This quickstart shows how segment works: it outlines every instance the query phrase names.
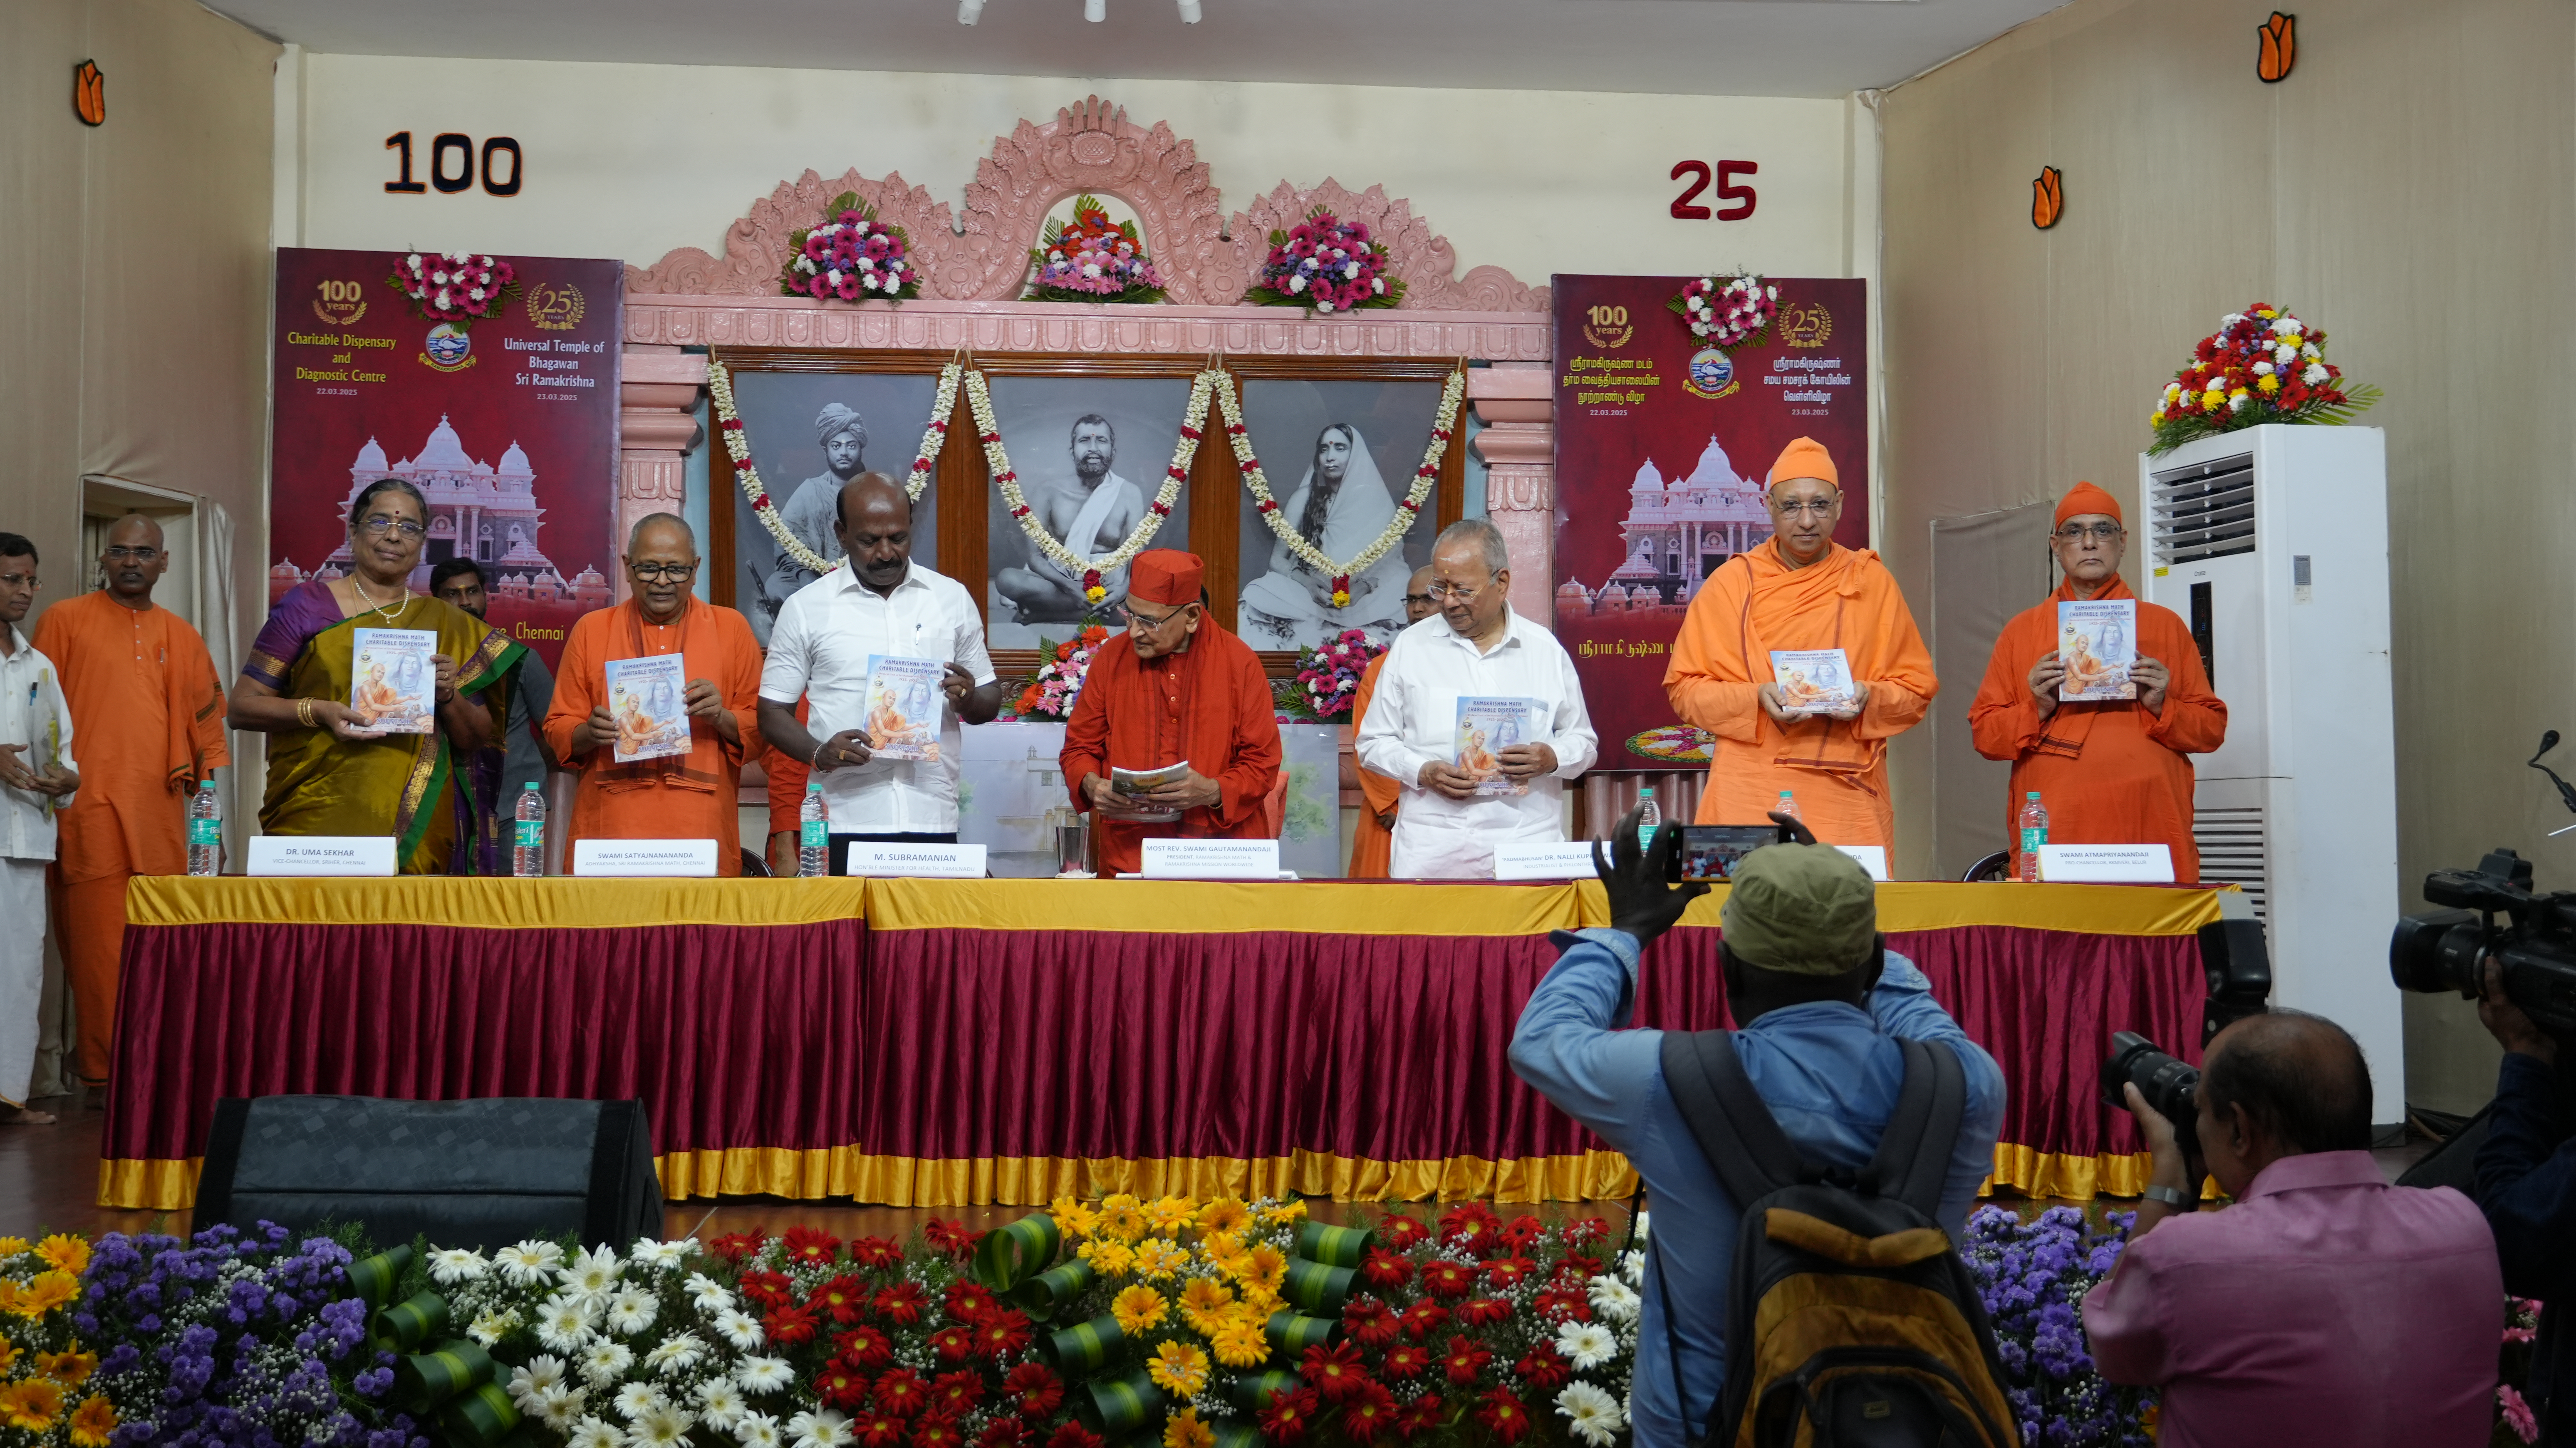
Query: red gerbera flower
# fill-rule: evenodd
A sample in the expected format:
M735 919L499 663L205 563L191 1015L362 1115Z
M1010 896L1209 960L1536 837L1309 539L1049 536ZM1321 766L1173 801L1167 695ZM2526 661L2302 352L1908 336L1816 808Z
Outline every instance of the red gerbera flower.
M1543 1320L1551 1322L1590 1321L1591 1315L1586 1293L1579 1287L1546 1290L1536 1295L1532 1304L1534 1309Z
M1541 1339L1514 1365L1514 1375L1544 1390L1553 1390L1563 1385L1570 1376L1571 1366L1557 1351L1552 1341Z
M846 1412L864 1402L871 1384L867 1376L838 1363L828 1367L814 1379L813 1388L823 1404Z
M1430 1236L1428 1228L1420 1221L1407 1215L1397 1214L1382 1219L1378 1230L1396 1252L1406 1252Z
M972 1253L980 1236L970 1231L959 1221L933 1218L925 1226L925 1236L931 1246L955 1257L961 1257Z
M1404 1331L1418 1341L1423 1339L1447 1323L1450 1315L1447 1310L1430 1301L1419 1301L1405 1311L1400 1320Z
M1428 1348L1417 1343L1401 1342L1387 1348L1381 1362L1382 1370L1390 1377L1410 1380L1420 1375L1431 1363L1431 1354Z
M978 1350L988 1358L998 1359L1020 1352L1028 1346L1032 1335L1029 1316L1022 1311L997 1306L985 1314L976 1324L975 1331Z
M1441 1427L1447 1415L1447 1403L1437 1391L1426 1391L1400 1410L1396 1424L1399 1435L1408 1440Z
M877 1291L872 1308L879 1317L901 1326L910 1326L919 1323L928 1304L927 1294L919 1283L907 1279Z
M900 1265L902 1258L901 1248L890 1239L874 1236L853 1238L848 1244L848 1255L852 1261L865 1268L882 1269Z
M1277 1395L1260 1415L1260 1430L1274 1444L1292 1444L1306 1435L1320 1406L1317 1393L1311 1388L1301 1388L1295 1391Z
M892 1448L903 1441L906 1426L901 1419L873 1413L859 1413L852 1418L849 1427L856 1441L865 1448Z
M1444 1259L1434 1259L1423 1266L1422 1273L1425 1287L1436 1297L1452 1299L1463 1297L1475 1286L1476 1274L1472 1268L1464 1264Z
M1361 1267L1361 1277L1372 1286L1385 1287L1401 1286L1411 1279L1414 1269L1411 1260L1384 1249L1372 1249L1366 1256Z
M929 1402L929 1388L918 1375L909 1369L898 1368L888 1372L877 1381L870 1400L879 1412L907 1419L919 1413Z
M1442 1362L1449 1382L1462 1385L1472 1385L1493 1357L1492 1353L1464 1335L1452 1337Z
M1537 1272L1537 1264L1526 1256L1513 1255L1489 1260L1482 1265L1487 1282L1497 1289L1507 1289L1516 1286Z
M1530 1430L1531 1422L1525 1406L1507 1389L1499 1386L1490 1390L1484 1397L1476 1413L1477 1419L1503 1444L1508 1445L1516 1442Z
M1049 1440L1048 1448L1104 1448L1104 1439L1099 1435L1091 1432L1077 1422L1069 1420L1056 1428Z
M867 1304L868 1288L856 1275L844 1273L834 1277L816 1287L804 1304L807 1309L830 1317L836 1324L847 1326L858 1321Z
M1375 1382L1365 1382L1342 1408L1341 1429L1357 1443L1369 1444L1396 1425L1398 1409L1391 1393L1382 1385Z
M841 1245L841 1240L817 1229L799 1226L789 1228L784 1235L786 1254L791 1261L810 1266L829 1266L835 1261Z
M812 1313L802 1308L789 1306L774 1309L763 1317L762 1326L769 1340L784 1345L795 1346L813 1342L820 1324Z
M893 1346L886 1334L873 1327L860 1326L834 1336L833 1341L835 1350L841 1361L861 1371L873 1371L889 1364L893 1356Z
M981 1375L971 1370L960 1370L941 1374L932 1382L930 1390L934 1408L962 1416L980 1401L983 1390Z
M1033 1435L1025 1423L1015 1417L1003 1416L992 1419L977 1439L977 1448L1031 1448Z
M784 1308L792 1304L792 1283L783 1273L767 1271L751 1271L740 1274L736 1284L744 1297L756 1305L767 1308Z
M971 1329L961 1325L953 1325L933 1333L929 1339L929 1345L941 1361L950 1363L963 1362L973 1355L976 1345Z
M1397 1332L1398 1320L1392 1310L1384 1303L1373 1297L1360 1297L1347 1304L1343 1313L1343 1322L1347 1331L1363 1345L1377 1346L1392 1340Z
M738 1265L758 1253L766 1242L766 1234L756 1231L726 1234L713 1238L708 1244L708 1251L726 1261Z
M1512 1309L1508 1302L1492 1298L1475 1298L1459 1304L1455 1311L1456 1319L1460 1325L1472 1328L1483 1327L1502 1322L1511 1315Z
M1478 1248L1492 1244L1498 1238L1502 1222L1490 1206L1480 1202L1466 1202L1454 1207L1439 1219L1443 1240L1451 1245Z
M1556 1274L1559 1280L1569 1280L1576 1285L1587 1284L1590 1277L1602 1274L1603 1268L1601 1258L1569 1252L1557 1265Z
M953 1419L939 1413L926 1413L920 1420L912 1436L913 1448L963 1448L964 1435Z
M1003 1381L1003 1392L1017 1412L1028 1418L1042 1419L1053 1413L1062 1401L1064 1394L1063 1384L1056 1374L1041 1362L1024 1362L1013 1368Z
M1361 1385L1369 1381L1358 1347L1348 1343L1309 1347L1303 1354L1301 1376L1328 1403L1340 1403L1352 1397Z
M1566 1236L1569 1246L1578 1248L1585 1247L1606 1240L1610 1231L1610 1223L1604 1218L1596 1216L1580 1220L1566 1228Z
M995 1306L995 1298L989 1289L978 1283L960 1279L953 1284L944 1295L943 1306L949 1316L961 1322L974 1323Z

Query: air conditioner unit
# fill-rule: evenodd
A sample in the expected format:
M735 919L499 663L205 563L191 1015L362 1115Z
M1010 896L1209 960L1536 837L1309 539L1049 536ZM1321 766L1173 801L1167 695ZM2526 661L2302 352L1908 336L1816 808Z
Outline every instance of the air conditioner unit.
M2183 617L2230 717L2223 748L2196 758L2195 836L2205 880L2242 886L2267 927L2276 1003L2334 1019L2358 1039L2371 1065L2376 1123L2403 1121L2405 1083L2400 998L2388 970L2388 938L2399 911L2384 438L2377 428L2267 425L2194 442L2156 459L2142 455L2132 577L2143 575L2141 595Z

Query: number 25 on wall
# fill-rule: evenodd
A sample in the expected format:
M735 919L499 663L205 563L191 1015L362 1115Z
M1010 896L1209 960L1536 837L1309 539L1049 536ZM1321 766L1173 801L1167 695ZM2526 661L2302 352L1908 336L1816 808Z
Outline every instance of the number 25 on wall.
M1671 215L1676 219L1737 221L1751 218L1759 201L1754 187L1735 184L1735 177L1758 175L1758 164L1744 160L1720 160L1713 170L1706 161L1686 160L1674 164L1669 179L1696 178L1671 202ZM1710 207L1695 202L1710 187L1714 178L1716 198L1731 204L1713 213Z
M475 184L478 172L477 157L473 139L461 133L439 133L431 145L428 186L414 179L413 132L404 129L385 138L385 149L399 151L397 178L384 183L385 192L397 194L422 194L429 186L445 194L464 192ZM520 194L524 164L520 145L513 137L494 136L481 145L479 172L483 191L499 198ZM506 166L498 164L506 156Z

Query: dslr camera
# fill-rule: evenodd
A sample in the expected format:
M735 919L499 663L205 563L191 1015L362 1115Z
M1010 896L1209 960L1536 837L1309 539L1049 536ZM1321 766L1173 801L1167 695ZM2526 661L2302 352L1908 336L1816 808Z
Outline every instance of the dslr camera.
M2472 1000L2482 995L2482 961L2490 954L2500 962L2503 991L2539 1027L2561 1037L2576 1034L2576 892L2533 893L2533 865L2508 848L2490 852L2475 869L2437 871L2427 877L2422 890L2427 901L2447 908L2400 918L2391 941L2390 968L2395 984L2403 990L2426 993L2453 991Z
M2195 1167L2203 1160L2197 1136L2197 1098L2202 1072L2167 1053L2142 1034L2124 1031L2113 1034L2111 1054L2104 1064L2101 1078L2104 1104L2124 1113L2129 1110L2122 1087L2136 1084L2147 1104L2172 1123L2186 1162Z

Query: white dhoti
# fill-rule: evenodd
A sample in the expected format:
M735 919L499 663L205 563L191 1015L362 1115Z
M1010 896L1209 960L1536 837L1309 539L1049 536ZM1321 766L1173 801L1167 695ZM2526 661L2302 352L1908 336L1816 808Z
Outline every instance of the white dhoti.
M11 923L0 931L0 1103L23 1107L28 1100L38 1040L44 969L47 861L0 857L0 918Z

